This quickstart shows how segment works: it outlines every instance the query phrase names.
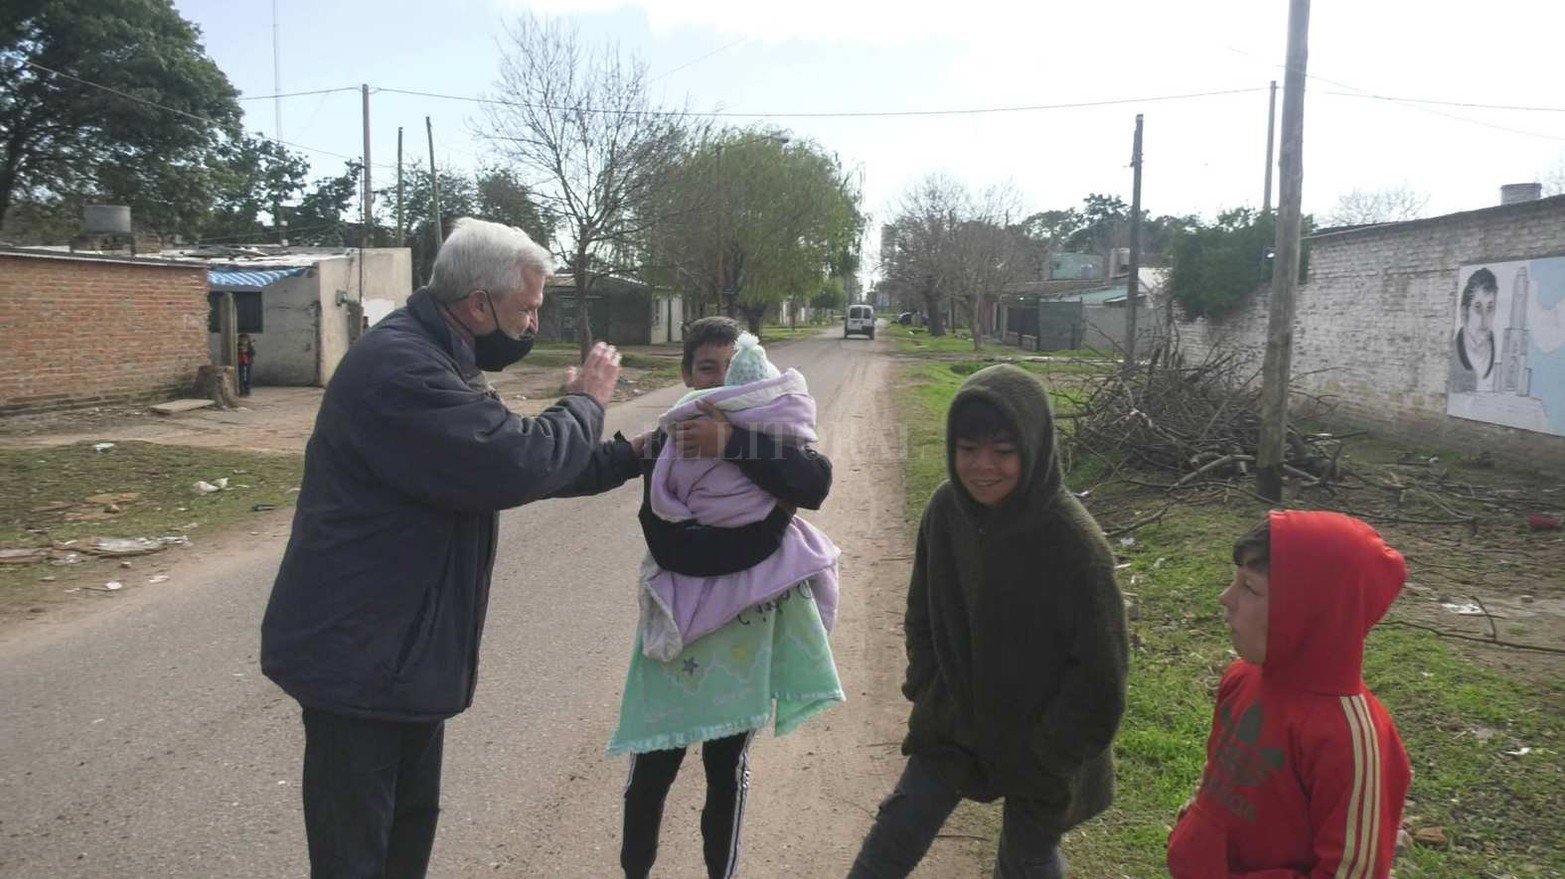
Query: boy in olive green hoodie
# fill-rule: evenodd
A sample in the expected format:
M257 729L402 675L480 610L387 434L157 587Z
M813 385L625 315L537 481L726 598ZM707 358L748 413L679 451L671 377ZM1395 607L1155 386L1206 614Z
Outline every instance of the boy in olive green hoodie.
M948 480L934 492L921 521L906 613L908 669L902 692L913 704L902 752L910 757L894 792L885 801L851 871L850 879L906 876L913 870L960 799L1005 800L996 877L1065 877L1058 841L1067 830L1107 809L1114 793L1111 745L1124 709L1127 648L1123 601L1115 581L1113 553L1097 524L1063 484L1048 393L1029 372L1003 364L978 371L963 384L948 413Z

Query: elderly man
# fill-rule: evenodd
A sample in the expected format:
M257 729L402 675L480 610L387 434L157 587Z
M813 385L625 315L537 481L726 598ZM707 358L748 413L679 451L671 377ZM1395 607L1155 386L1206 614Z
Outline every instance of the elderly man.
M530 349L552 257L523 232L497 223L460 219L437 256L429 285L359 339L343 359L326 390L308 450L292 533L262 625L262 670L302 705L305 738L302 797L313 877L419 877L425 872L436 830L444 721L470 706L497 542L497 511L540 499L603 492L638 474L641 440L599 442L621 359L613 347L600 343L567 378L567 395L534 419L514 415L490 390L481 372L501 370Z

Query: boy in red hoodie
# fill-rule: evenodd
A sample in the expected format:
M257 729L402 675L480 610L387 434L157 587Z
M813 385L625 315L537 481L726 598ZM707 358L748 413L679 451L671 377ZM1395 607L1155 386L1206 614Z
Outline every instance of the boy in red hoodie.
M1235 578L1221 596L1238 658L1222 677L1201 790L1179 817L1169 841L1168 864L1174 879L1382 879L1389 875L1411 770L1393 719L1361 679L1364 639L1398 595L1407 573L1403 558L1363 521L1331 512L1279 511L1234 544Z

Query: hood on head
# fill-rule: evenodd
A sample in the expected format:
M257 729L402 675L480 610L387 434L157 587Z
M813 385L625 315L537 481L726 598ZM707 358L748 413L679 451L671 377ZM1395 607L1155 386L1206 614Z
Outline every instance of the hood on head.
M971 375L962 385L953 399L947 415L947 458L949 482L966 505L979 506L962 485L955 468L955 453L952 417L963 402L980 399L996 408L1013 426L1023 457L1023 469L1017 490L1004 504L1010 506L1031 499L1045 505L1062 489L1063 481L1057 454L1054 422L1049 397L1043 385L1033 374L1013 365L1001 364L983 369Z
M1363 646L1366 635L1380 621L1401 590L1407 574L1403 555L1386 545L1380 535L1368 523L1339 513L1315 511L1273 511L1270 515L1270 563L1267 653L1262 675L1268 680L1298 689L1324 694L1351 695L1361 690Z

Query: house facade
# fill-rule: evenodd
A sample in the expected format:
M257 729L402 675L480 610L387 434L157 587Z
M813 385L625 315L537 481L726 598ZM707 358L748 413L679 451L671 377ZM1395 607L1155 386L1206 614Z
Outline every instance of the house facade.
M1292 365L1296 388L1333 403L1337 419L1416 442L1441 444L1472 454L1483 451L1554 466L1565 466L1565 195L1405 222L1323 231L1309 238L1309 276L1297 293ZM1224 319L1179 322L1180 341L1190 357L1218 347L1239 352L1259 367L1266 342L1268 291L1262 290Z
M103 256L24 248L0 248L0 414L17 414L112 403L160 399L187 393L199 367L209 362L207 342L207 277L202 267L155 259Z

